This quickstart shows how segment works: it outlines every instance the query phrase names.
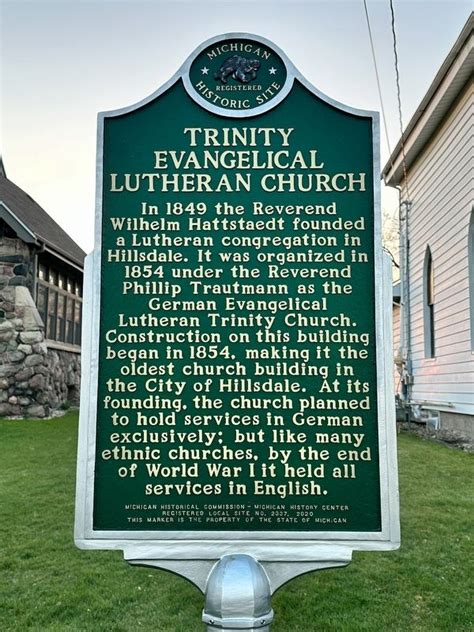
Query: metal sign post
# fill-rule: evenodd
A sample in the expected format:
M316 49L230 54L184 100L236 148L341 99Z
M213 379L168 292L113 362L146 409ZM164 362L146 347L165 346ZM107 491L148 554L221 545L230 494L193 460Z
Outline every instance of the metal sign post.
M122 549L128 563L168 569L189 579L207 595L203 619L209 629L266 629L272 622L271 593L295 576L309 571L347 565L354 550L392 550L399 546L396 446L392 373L390 265L381 247L378 114L349 108L323 95L302 77L280 49L264 38L247 34L231 34L213 38L200 46L167 84L135 106L99 114L96 247L86 260L82 384L76 506L75 542L82 549Z

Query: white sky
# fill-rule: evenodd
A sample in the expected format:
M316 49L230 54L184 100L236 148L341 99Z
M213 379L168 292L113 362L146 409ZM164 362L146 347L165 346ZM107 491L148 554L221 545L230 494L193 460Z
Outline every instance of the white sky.
M338 101L362 109L381 110L379 101L365 17L363 0L280 0L149 1L91 0L1 0L1 151L8 177L28 193L88 252L93 246L97 112L119 108L136 102L153 92L173 75L192 51L209 37L229 32L248 32L266 37L282 48L295 65L317 88ZM394 0L400 67L404 124L408 122L473 9L471 0ZM392 149L399 138L389 0L368 0L368 4ZM390 210L396 207L396 195L384 192L382 205ZM382 166L388 158L387 144L382 132Z

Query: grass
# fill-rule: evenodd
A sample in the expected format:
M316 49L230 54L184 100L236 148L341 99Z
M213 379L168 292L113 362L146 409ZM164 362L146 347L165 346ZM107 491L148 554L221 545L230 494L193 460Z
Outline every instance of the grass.
M46 421L0 421L0 630L123 632L133 630L182 632L204 631L200 621L203 597L196 588L181 578L155 569L132 567L123 562L121 553L104 551L85 552L75 549L72 538L77 420L77 413L70 412L62 418ZM474 629L474 616L472 606L472 484L473 478L472 457L464 453L408 435L399 435L399 451L402 519L402 547L400 551L387 553L355 553L353 562L346 568L314 573L295 579L277 592L272 601L276 616L271 632L330 631L465 631Z

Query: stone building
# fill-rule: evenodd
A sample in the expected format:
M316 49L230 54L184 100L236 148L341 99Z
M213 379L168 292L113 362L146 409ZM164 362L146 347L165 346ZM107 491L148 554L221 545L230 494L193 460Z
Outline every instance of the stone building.
M399 187L401 198L400 226L401 298L393 302L395 338L398 342L397 361L400 398L411 418L424 423L439 431L457 432L474 438L474 160L472 130L474 107L474 14L471 15L404 132L403 143L399 142L383 171L386 184Z
M85 253L31 197L7 178L2 164L0 162L0 416L46 417L59 408L78 403L79 394L83 264Z

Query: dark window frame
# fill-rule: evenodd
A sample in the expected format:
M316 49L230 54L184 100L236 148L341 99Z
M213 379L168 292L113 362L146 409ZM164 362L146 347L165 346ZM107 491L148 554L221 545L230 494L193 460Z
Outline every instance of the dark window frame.
M42 261L38 266L36 297L36 303L45 327L45 339L50 342L81 348L82 311L82 283L77 276ZM44 300L41 310L39 298L40 292L44 292ZM53 296L54 306L50 312L50 301ZM62 279L63 287L59 287L59 279ZM68 281L71 288L73 292L68 291ZM69 312L72 316L72 320L67 318ZM62 314L57 310L62 305ZM44 278L40 278L40 268ZM77 321L77 311L80 316Z
M424 335L425 357L431 359L436 358L435 323L435 302L434 297L435 293L434 282L434 272L433 259L430 247L427 246L425 253L423 287L424 285Z

